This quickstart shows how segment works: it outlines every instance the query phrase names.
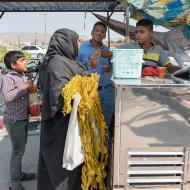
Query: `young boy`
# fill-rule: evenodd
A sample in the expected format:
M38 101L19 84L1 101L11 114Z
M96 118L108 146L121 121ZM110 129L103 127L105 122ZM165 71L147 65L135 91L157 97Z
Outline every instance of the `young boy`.
M143 20L139 20L136 24L136 42L123 45L118 48L127 49L138 49L140 48L144 50L144 54L143 57L144 61L143 68L148 67L146 66L157 67L167 67L167 70L171 73L175 72L176 70L180 69L179 67L172 65L168 56L166 52L160 46L155 44L153 41L153 23L151 20L147 19L141 19Z
M4 58L4 62L8 70L8 72L3 76L0 90L5 101L5 105L4 122L10 138L12 146L12 153L10 163L10 174L11 180L9 188L11 190L24 190L24 188L19 181L28 180L32 180L36 179L36 174L32 173L28 173L22 172L21 168L21 164L22 158L24 153L27 140L28 130L28 112L29 92L35 92L37 87L34 87L31 81L27 81L24 75L24 72L27 71L27 62L23 53L18 51L11 51L6 54Z

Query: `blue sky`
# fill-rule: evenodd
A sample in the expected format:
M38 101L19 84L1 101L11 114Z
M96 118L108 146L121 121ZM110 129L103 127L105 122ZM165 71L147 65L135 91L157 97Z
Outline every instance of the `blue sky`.
M3 16L0 21L0 33L7 32L31 32L44 33L45 29L45 14L46 14L46 27L47 33L52 34L56 29L63 28L69 28L75 31L80 35L90 36L91 31L93 24L97 21L96 17L89 13L86 14L86 19L84 19L84 13L77 13L79 12L71 13L54 13L48 12L50 13L6 13ZM124 21L123 13L114 13L111 18L115 19L122 22ZM116 33L111 31L111 38L122 38L122 36ZM135 25L135 21L131 19L130 20L130 24ZM103 13L97 13L105 16L107 14ZM84 25L85 23L85 27L84 29Z

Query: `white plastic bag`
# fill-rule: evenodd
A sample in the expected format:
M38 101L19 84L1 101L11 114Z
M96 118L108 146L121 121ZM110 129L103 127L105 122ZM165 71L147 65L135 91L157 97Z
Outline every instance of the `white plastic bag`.
M79 93L78 92L75 96L73 106L70 117L68 128L65 145L63 157L63 162L62 167L67 169L68 170L72 170L78 166L83 162L84 162L84 155L82 149L81 138L80 140L78 121L77 116L77 112L78 106L80 102L81 97Z

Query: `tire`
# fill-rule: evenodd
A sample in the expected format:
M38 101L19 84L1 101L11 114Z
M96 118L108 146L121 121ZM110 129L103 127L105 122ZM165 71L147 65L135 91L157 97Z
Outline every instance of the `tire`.
M40 53L38 55L37 53L37 58L38 60L42 60L44 58L44 54Z

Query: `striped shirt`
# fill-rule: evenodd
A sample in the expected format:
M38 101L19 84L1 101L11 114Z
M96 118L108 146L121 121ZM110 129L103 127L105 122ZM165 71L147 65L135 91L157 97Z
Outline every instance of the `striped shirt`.
M12 70L9 70L8 73L3 76L1 84L1 92L5 102L5 107L4 120L9 120L7 121L15 122L19 120L23 120L28 119L28 112L29 96L28 92L24 84L27 80L23 73L21 74Z

